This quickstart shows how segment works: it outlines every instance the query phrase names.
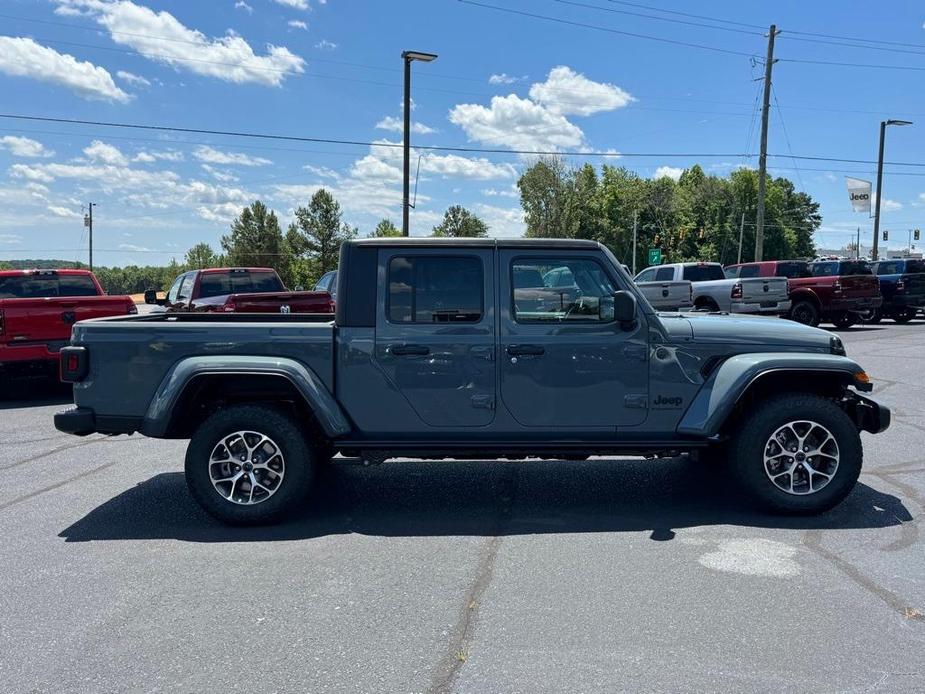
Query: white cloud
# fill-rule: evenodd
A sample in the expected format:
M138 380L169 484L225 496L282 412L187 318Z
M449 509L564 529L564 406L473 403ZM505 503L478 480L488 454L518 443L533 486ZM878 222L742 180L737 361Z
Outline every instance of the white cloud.
M440 175L446 178L464 178L478 180L486 180L502 178L512 178L516 176L516 170L512 165L505 163L497 164L485 158L469 158L454 154L442 155L411 149L411 160L416 162L420 156L420 169L423 174L431 173ZM371 154L364 158L374 158L387 162L397 169L402 160L402 151L400 147L393 146L401 143L378 139L370 148Z
M277 4L304 11L309 9L309 5L308 0L274 0Z
M265 55L257 55L245 39L231 32L224 37L210 38L201 32L187 27L166 11L157 12L128 0L110 3L99 0L56 0L60 7L85 10L91 13L98 23L106 27L113 42L130 47L151 60L195 73L235 83L252 83L279 86L287 76L304 72L305 61L284 47L267 44Z
M0 149L6 149L14 156L32 158L53 156L54 152L46 149L42 143L26 137L8 135L0 138Z
M338 178L339 174L335 171L327 167L322 167L306 164L302 168L322 178Z
M403 120L397 117L387 116L376 123L375 128L396 132L403 132ZM417 134L429 134L437 132L437 130L420 122L412 122L411 127L411 132Z
M508 75L505 73L497 73L490 76L488 81L490 84L497 85L501 84L503 85L512 84L527 79L526 76L517 77Z
M183 152L176 150L153 151L149 150L142 150L133 157L132 161L146 163L150 163L161 160L166 161L177 162L184 161L185 158Z
M150 191L168 189L176 185L179 178L173 171L150 171L102 163L80 164L70 164L50 163L29 165L15 164L10 169L10 176L47 184L59 178L96 182L106 192L115 190L138 189Z
M350 175L356 178L376 180L387 182L397 182L402 180L402 171L396 166L394 166L371 154L356 161L351 168Z
M197 208L196 212L204 220L224 225L226 225L241 213L243 205L231 203L224 203L219 205L207 206L201 206Z
M114 146L99 140L93 140L90 146L83 149L84 153L91 161L116 166L126 166L128 162L126 158L119 149Z
M315 48L323 50L327 50L334 51L338 46L338 44L329 41L325 39L315 44Z
M82 219L83 215L78 211L68 208L60 206L50 205L47 209L56 217L72 219Z
M523 236L525 226L522 208L503 208L478 202L474 207L476 214L483 219L489 228L488 235L494 237L503 237L507 238Z
M239 180L238 176L234 175L231 171L227 170L219 169L208 164L202 164L201 168L212 176L212 177L221 182L234 182Z
M483 189L480 191L483 196L490 197L498 197L519 198L520 194L515 185L508 189Z
M136 252L153 252L150 248L138 245L125 243L118 244L118 249Z
M0 234L0 243L10 245L14 245L22 243L23 238L20 234Z
M451 109L449 117L450 121L464 130L469 139L490 145L520 150L556 150L583 145L584 133L563 116L537 103L512 95L492 97L489 107L478 104L459 104Z
M881 212L895 212L903 209L903 205L900 202L885 198L881 204ZM877 192L872 192L872 203L876 205L877 196Z
M134 86L150 86L151 82L143 77L124 70L119 70L116 74L118 78Z
M308 25L305 21L299 20L289 20L287 23L289 27L304 30L308 30Z
M543 105L551 111L558 114L587 116L598 112L615 110L626 106L635 99L627 92L613 84L595 82L565 66L557 66L550 71L545 82L532 84L528 94L534 101Z
M24 77L65 86L81 97L90 100L114 101L124 103L132 98L115 84L110 73L105 69L85 61L80 61L68 54L62 54L47 46L43 46L28 38L0 36L0 72L14 76Z
M664 165L657 168L653 177L656 179L666 177L673 179L674 181L678 181L683 173L684 169L680 167L675 167Z
M200 145L194 150L193 155L197 160L213 164L246 166L251 167L268 165L273 163L271 160L260 157L251 156L243 153L231 152L226 152L204 145Z
M234 9L241 9L245 11L249 14L253 14L253 7L243 0L237 0L234 5Z

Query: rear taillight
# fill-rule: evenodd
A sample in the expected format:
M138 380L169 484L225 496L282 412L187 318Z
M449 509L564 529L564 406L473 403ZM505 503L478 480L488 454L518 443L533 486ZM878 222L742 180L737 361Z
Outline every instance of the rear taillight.
M842 286L840 281L839 280L835 280L833 284L833 292L837 293L841 293L842 289Z
M232 301L228 301L222 306L221 310L224 312L235 312L235 303Z
M138 308L134 302L129 302L127 305L127 315L133 315L138 314Z
M0 310L0 335L4 335L4 314L2 310Z
M739 299L743 298L743 288L741 283L737 282L732 287L730 297L733 299Z
M59 367L60 379L65 382L75 383L84 379L88 372L89 360L86 348L78 346L68 346L61 349L59 355Z
M904 280L901 279L897 281L896 287L896 291L900 292L905 291L906 288Z

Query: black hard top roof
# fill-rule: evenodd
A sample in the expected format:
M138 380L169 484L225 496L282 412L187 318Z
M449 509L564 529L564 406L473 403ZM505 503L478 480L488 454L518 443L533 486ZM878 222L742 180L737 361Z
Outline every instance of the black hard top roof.
M382 238L351 239L348 243L364 246L438 247L446 246L451 247L525 248L543 249L548 248L570 248L597 249L601 247L596 241L579 239L536 239L516 238L512 239L490 238L446 238L424 237L386 237Z

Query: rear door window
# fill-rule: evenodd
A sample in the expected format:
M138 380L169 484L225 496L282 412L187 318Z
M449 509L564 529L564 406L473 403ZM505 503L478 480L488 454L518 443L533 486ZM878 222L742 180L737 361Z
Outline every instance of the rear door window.
M847 275L873 275L869 264L863 261L841 261L839 264L839 274L844 276Z
M59 296L67 296L71 297L76 296L97 296L97 289L91 278L86 275L59 275Z
M722 280L726 278L721 266L717 264L694 265L685 266L683 272L684 279L693 282L718 280Z
M744 265L740 267L739 278L753 278L759 276L760 268L756 263L752 265Z
M451 257L429 256L399 256L391 258L388 268L388 281L387 314L389 321L396 323L478 322L482 316L484 287L482 262L480 258L468 256ZM542 276L538 276L539 287L543 287Z
M903 263L895 261L880 261L876 267L876 274L880 275L902 274L903 270Z
M836 276L838 273L838 262L818 262L811 265L811 273L813 277L817 277Z
M810 273L809 268L807 263L795 262L782 262L777 264L775 272L775 276L780 277L784 277L792 279L810 277Z
M925 261L921 260L914 259L906 261L905 272L910 273L921 273L925 272Z

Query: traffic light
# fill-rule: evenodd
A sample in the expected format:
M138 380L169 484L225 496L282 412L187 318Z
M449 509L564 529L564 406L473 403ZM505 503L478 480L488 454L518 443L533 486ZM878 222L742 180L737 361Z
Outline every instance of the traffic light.
M883 241L887 241L888 239L888 232L889 231L885 230L882 233L882 239Z
M915 241L919 241L920 239L920 231L919 229L915 229L913 233L913 237Z

